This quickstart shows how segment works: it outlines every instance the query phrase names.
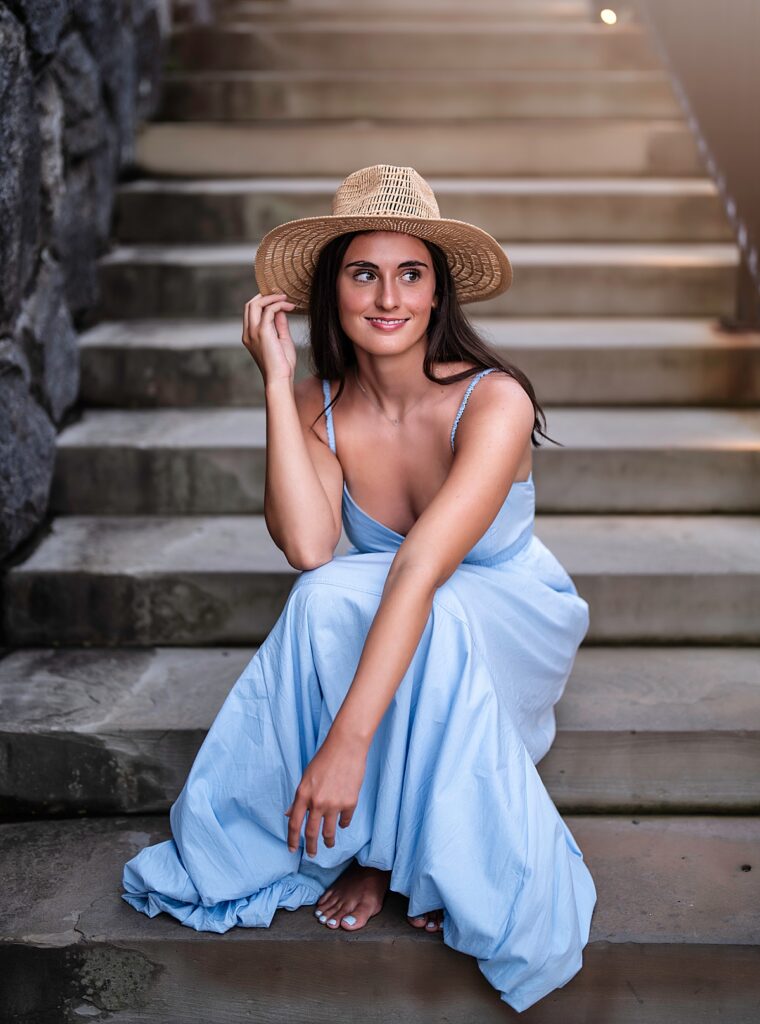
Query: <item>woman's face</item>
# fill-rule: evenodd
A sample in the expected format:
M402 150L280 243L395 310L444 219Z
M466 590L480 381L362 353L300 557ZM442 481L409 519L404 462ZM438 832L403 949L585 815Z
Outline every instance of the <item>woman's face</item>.
M378 231L359 235L348 246L338 275L337 292L340 322L348 337L362 348L374 354L383 354L402 351L419 341L427 329L435 296L435 274L430 253L421 239L403 233Z

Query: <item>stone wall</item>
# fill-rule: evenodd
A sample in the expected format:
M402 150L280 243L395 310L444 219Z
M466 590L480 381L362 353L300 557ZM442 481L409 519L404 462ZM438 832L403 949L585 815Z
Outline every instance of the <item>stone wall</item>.
M0 559L12 552L44 518L53 468L56 429L78 395L79 372L76 331L97 300L97 259L108 241L116 179L132 158L137 123L152 113L157 105L161 57L162 0L0 0L0 510Z

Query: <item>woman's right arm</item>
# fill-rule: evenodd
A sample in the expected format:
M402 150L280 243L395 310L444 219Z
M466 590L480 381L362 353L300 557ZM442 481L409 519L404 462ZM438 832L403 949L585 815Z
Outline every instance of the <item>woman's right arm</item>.
M264 512L269 534L294 568L301 570L311 569L331 559L341 534L342 469L335 455L310 426L322 408L321 390L313 379L294 382L297 353L287 325L286 311L294 307L282 294L264 296L258 295L246 305L243 327L243 343L254 358L263 376L266 407L266 466Z

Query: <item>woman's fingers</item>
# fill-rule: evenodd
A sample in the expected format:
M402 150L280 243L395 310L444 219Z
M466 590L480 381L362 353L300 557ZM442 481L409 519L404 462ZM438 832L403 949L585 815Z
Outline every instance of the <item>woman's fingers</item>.
M307 825L305 831L305 848L307 855L312 857L316 856L320 827L322 823L322 814L310 807Z
M324 822L322 834L325 845L329 848L335 847L335 837L337 824L338 812L330 812L324 815Z
M297 847L302 823L308 811L308 819L304 835L306 853L310 856L316 856L320 831L322 831L325 846L332 848L335 844L335 838L338 818L340 813L341 823L346 812L332 811L322 811L296 798L285 813L291 818L288 830L288 848L293 853Z
M304 798L297 796L291 805L289 816L288 839L287 839L289 851L294 852L298 847L301 828L307 808L307 803Z
M284 293L273 293L265 296L258 294L245 304L243 319L243 341L255 339L258 334L263 313L271 305L284 303L293 307Z

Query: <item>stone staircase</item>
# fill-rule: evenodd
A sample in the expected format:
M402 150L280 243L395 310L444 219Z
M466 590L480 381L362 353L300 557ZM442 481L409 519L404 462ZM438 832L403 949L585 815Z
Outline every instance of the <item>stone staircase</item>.
M242 304L256 292L252 271L256 239L281 220L325 212L342 176L372 162L412 164L432 183L444 215L476 222L503 240L516 269L508 295L469 309L479 328L532 378L559 446L535 452L539 535L567 568L591 606L591 627L558 710L559 732L539 771L585 853L600 893L582 973L520 1017L521 1021L598 1024L742 1024L760 1016L760 820L760 336L720 330L718 318L731 316L738 257L717 196L649 41L632 19L609 28L593 22L583 0L451 0L385 1L383 18L340 0L218 0L214 27L177 26L161 119L146 127L138 149L141 177L120 189L116 245L102 263L102 320L82 338L81 417L60 434L50 526L3 579L6 656L0 662L0 835L2 884L0 1002L8 1021L41 1024L84 1020L177 1024L196 1021L488 1022L515 1018L470 960L405 923L406 900L390 893L384 911L357 934L325 930L307 909L276 915L271 928L199 934L162 915L151 922L119 900L121 866L139 847L169 836L167 813L217 708L278 615L296 574L269 538L262 518L265 422L260 374L239 341Z

